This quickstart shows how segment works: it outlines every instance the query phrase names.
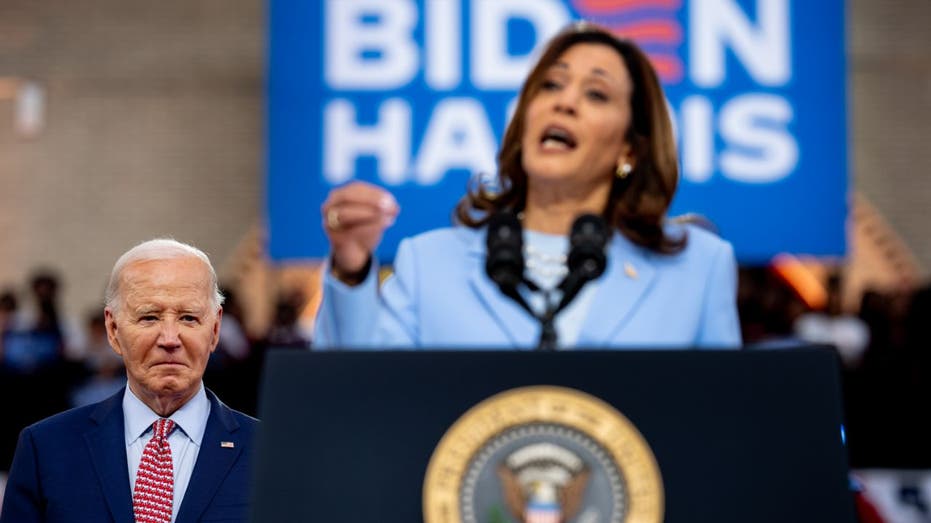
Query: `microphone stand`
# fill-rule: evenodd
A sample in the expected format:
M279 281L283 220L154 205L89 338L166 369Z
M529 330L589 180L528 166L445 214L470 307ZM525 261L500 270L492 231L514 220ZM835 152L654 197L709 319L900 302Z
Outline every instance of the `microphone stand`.
M544 299L546 303L546 311L538 318L541 323L541 331L538 350L551 351L557 349L555 322L555 316L569 305L587 283L599 277L604 271L606 266L605 247L608 235L604 222L601 218L593 215L581 215L573 224L570 236L570 249L567 262L568 272L557 287L563 294L558 304L554 305L550 297L550 291L544 291ZM534 290L535 284L530 290Z
M539 342L536 350L547 352L557 350L557 333L555 327L555 316L558 309L553 307L549 300L549 292L545 292L544 296L547 302L547 309L543 315L538 317L541 324L541 330Z
M516 302L534 318L538 320L541 326L541 330L538 344L536 350L545 352L557 350L558 335L555 327L555 316L565 308L591 278L586 278L582 275L570 272L556 288L564 290L563 296L558 304L551 299L553 290L542 289L533 282L525 277L521 277L520 283L524 284L532 292L542 292L545 304L545 311L541 314L536 313L519 292L516 286L500 286L502 292Z
M536 350L541 351L555 351L557 348L557 342L558 336L555 327L555 316L565 305L554 306L551 296L552 290L542 289L533 282L526 278L522 278L522 283L527 286L531 292L542 292L546 308L543 314L538 314L532 310L522 296L518 301L529 314L540 322L541 328L540 337Z
M541 331L537 351L557 351L557 333L555 327L555 317L560 312L571 302L588 280L583 276L571 270L557 287L563 290L563 296L557 305L551 299L552 290L542 290L546 308L542 315L532 314L540 321ZM533 292L542 291L539 287L528 280L523 281Z
M540 322L541 328L537 351L556 351L558 335L555 326L555 316L566 307L586 283L601 275L605 267L604 247L607 239L604 223L601 218L591 215L583 215L574 222L570 237L571 247L568 259L569 272L556 288L564 292L558 304L551 300L553 289L542 289L525 276L520 223L515 216L507 213L499 213L490 221L487 239L486 272L504 294L516 302L534 318ZM517 289L522 283L532 292L542 292L546 308L542 314L536 313Z

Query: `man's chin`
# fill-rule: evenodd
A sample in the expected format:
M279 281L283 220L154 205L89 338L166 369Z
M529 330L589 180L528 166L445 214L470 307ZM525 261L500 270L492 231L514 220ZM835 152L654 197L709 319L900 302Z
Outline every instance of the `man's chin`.
M172 396L183 395L189 392L194 386L190 379L179 377L181 376L167 376L157 378L152 384L152 388L155 393L161 396Z

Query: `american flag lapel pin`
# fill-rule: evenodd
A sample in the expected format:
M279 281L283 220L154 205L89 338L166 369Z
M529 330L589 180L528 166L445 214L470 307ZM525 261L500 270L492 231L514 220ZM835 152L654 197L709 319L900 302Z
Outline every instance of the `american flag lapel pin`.
M220 444L221 448L234 448L235 446L234 442L230 441L221 441Z

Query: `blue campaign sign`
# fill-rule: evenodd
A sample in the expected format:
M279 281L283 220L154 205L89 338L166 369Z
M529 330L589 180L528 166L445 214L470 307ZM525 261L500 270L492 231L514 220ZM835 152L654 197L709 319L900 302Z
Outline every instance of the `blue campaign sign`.
M847 181L844 0L805 2L785 0L298 0L271 0L268 94L268 166L266 202L271 256L277 260L320 258L328 252L319 209L331 187L358 179L384 186L395 195L403 210L379 248L379 258L390 260L401 238L451 223L451 212L473 175L494 176L497 146L518 91L542 43L574 20L594 21L638 42L647 51L664 84L677 130L682 182L670 214L694 212L708 217L735 247L740 262L763 262L782 252L840 256L846 251Z

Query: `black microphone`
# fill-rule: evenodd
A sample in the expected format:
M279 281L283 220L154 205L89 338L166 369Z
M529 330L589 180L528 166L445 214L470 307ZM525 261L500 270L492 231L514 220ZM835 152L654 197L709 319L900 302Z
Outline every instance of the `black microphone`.
M499 287L502 293L518 302L522 307L533 315L532 310L518 291L518 287L524 280L523 232L521 224L515 214L505 211L494 214L489 220L486 239L486 258L485 269L487 274Z
M559 287L563 292L563 296L556 310L561 310L571 302L585 284L601 276L605 270L607 261L605 247L610 236L610 232L602 217L590 214L586 214L578 217L573 223L570 234L570 250L567 258L568 274Z

